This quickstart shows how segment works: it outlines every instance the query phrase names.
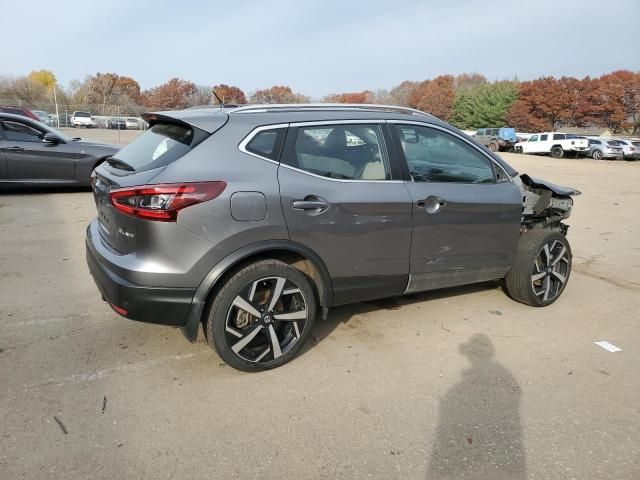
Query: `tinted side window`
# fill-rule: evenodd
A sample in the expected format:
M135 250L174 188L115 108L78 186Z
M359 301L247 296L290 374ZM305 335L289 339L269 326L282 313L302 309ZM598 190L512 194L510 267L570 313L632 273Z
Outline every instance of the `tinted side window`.
M382 133L379 125L373 124L362 124L342 125L303 126L298 129L292 158L286 162L293 166L314 174L329 178L355 180L385 180L390 178L388 169L383 154L383 148Z
M5 139L11 141L16 141L39 142L42 140L43 134L39 131L27 125L18 122L8 121L4 121L3 124Z
M528 141L533 142L539 141L538 140L538 135L534 135L530 137Z
M553 140L564 140L565 138L565 134L553 134Z
M246 150L257 155L277 161L279 156L284 136L285 129L279 128L281 129L271 129L262 131L256 134L246 146Z
M546 134L542 135L541 134L540 140L542 141L546 141L548 139L548 135Z
M489 183L495 183L494 171L491 162L484 155L474 148L456 137L443 131L427 127L402 125L395 125L410 172L414 181L419 182Z

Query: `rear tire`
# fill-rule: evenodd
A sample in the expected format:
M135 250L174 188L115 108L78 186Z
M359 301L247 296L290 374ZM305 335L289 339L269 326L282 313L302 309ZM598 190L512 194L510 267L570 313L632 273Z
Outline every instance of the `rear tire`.
M499 151L499 144L496 142L490 142L488 146L488 147L491 152L495 152Z
M551 149L551 156L554 158L558 159L563 157L564 155L564 151L561 147L557 146L556 146Z
M505 277L505 286L508 293L514 300L531 306L540 307L550 305L559 298L567 284L571 273L572 255L569 244L565 236L558 232L540 228L535 228L526 232L521 236L515 261L511 269Z
M316 304L314 292L310 282L302 272L279 260L262 260L246 266L229 278L217 293L208 313L206 329L208 343L228 365L245 372L261 371L278 367L292 360L311 334L316 314Z
M603 156L602 152L598 150L594 150L591 155L593 159L600 160L604 157Z

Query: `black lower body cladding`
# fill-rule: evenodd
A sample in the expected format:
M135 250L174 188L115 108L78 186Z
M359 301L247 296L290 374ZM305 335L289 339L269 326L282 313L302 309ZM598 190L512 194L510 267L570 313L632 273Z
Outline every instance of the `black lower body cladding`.
M179 327L184 326L192 301L196 289L151 287L137 285L119 277L100 261L98 255L92 248L88 238L86 246L86 259L91 274L104 300L113 307L115 311L129 319L133 320Z

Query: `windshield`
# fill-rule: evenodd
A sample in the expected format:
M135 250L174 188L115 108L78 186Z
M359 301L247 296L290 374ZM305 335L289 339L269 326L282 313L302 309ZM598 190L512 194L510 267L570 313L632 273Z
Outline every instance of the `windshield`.
M90 118L90 114L86 112L75 112L74 115L76 117Z
M165 123L156 123L145 133L117 153L114 159L125 163L137 171L148 170L165 166L182 157L209 135L198 128L183 124Z

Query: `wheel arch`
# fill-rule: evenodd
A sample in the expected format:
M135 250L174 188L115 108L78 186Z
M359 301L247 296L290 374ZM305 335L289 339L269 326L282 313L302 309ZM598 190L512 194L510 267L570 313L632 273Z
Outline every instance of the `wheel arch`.
M221 286L224 279L232 275L238 270L248 264L262 259L277 259L295 267L311 279L316 292L318 304L325 309L332 305L333 297L333 291L331 279L327 268L321 258L314 251L303 245L289 240L269 240L251 244L234 251L212 268L202 281L195 293L186 323L181 329L186 338L193 343L197 340L199 327L203 320L209 304L217 288Z

